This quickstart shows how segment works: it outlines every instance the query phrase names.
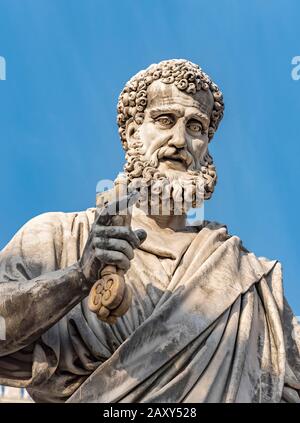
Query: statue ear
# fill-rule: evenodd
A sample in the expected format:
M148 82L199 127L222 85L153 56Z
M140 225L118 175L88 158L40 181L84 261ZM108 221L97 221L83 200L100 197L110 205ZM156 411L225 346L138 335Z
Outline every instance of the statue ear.
M126 138L129 143L134 140L136 139L137 132L138 130L138 126L139 126L133 119L129 121L128 121L126 125Z

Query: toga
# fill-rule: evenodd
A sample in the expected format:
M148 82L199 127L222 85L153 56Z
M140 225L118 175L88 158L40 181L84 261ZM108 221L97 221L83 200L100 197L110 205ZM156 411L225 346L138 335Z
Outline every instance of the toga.
M206 221L193 231L175 232L168 228L157 232L143 227L148 233L146 241L137 249L125 278L133 293L133 303L128 312L113 326L101 321L87 308L88 287L83 287L75 276L67 285L61 271L79 261L95 216L95 208L76 213L47 213L34 218L21 228L0 254L0 316L6 324L6 340L0 338L0 384L26 388L36 402L94 402L103 403L126 402L182 403L223 402L300 402L300 327L284 297L280 262L257 257L246 249L238 237L229 235L224 225ZM133 229L142 228L138 218L131 221ZM27 335L14 338L14 334L21 332Z

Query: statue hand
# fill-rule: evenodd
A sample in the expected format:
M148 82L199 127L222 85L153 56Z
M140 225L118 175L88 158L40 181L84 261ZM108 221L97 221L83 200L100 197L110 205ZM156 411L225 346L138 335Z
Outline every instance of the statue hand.
M137 195L132 193L118 201L107 204L100 212L96 218L81 258L79 262L79 267L86 280L90 284L94 284L90 292L88 302L89 309L96 314L99 319L108 323L112 324L116 322L117 318L125 314L131 305L132 296L130 287L125 284L124 273L130 268L130 261L134 256L134 249L140 246L146 237L146 233L143 229L134 231L129 227L130 217L130 213L119 213L129 208L130 204L137 199Z
M138 247L146 238L146 232L143 230L138 230L134 231L130 228L125 226L104 226L98 221L93 227L90 234L83 253L79 263L79 267L85 278L91 285L97 280L102 269L107 265L111 265L116 266L116 268L125 272L130 268L130 261L134 256L133 250Z
M130 217L129 208L138 200L138 193L134 192L114 202L108 203L100 212L96 218L91 231L81 258L79 261L79 267L88 283L92 284L100 278L100 274L103 268L107 265L115 266L117 270L125 272L130 268L130 261L134 255L133 250L138 247L145 240L147 235L145 231L141 229L134 231L129 227ZM127 209L127 213L121 213Z

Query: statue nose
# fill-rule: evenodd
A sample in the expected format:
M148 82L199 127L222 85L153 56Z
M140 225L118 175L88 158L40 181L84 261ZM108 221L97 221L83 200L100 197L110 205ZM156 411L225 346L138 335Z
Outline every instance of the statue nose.
M185 127L183 123L178 122L173 129L174 131L172 137L169 139L168 144L169 146L173 146L179 148L183 148L186 144L186 140Z

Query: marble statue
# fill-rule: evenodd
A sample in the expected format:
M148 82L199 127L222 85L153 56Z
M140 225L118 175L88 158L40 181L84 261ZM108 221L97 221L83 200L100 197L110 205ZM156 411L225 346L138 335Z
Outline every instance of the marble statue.
M195 204L198 186L202 186L202 198L207 201L211 196L217 180L216 171L208 146L223 116L224 105L222 94L217 86L197 65L185 60L168 60L151 66L133 77L126 85L118 100L118 123L120 136L126 155L124 178L141 196L131 207L130 220L126 222L116 213L114 222L108 205L72 213L46 213L32 219L21 228L0 254L0 315L5 323L5 335L0 340L0 384L26 388L35 402L155 402L189 403L198 402L300 402L300 327L284 296L280 262L256 256L245 248L239 238L228 233L226 226L205 220L200 225L190 226L186 223L187 206L182 207L182 213L174 213L176 203L185 196L185 186L190 188L192 208ZM162 192L169 185L170 213L147 213L142 206L142 183L148 190L155 180L157 197L163 202ZM116 283L113 288L107 279L105 296L98 278L105 278L105 268Z

